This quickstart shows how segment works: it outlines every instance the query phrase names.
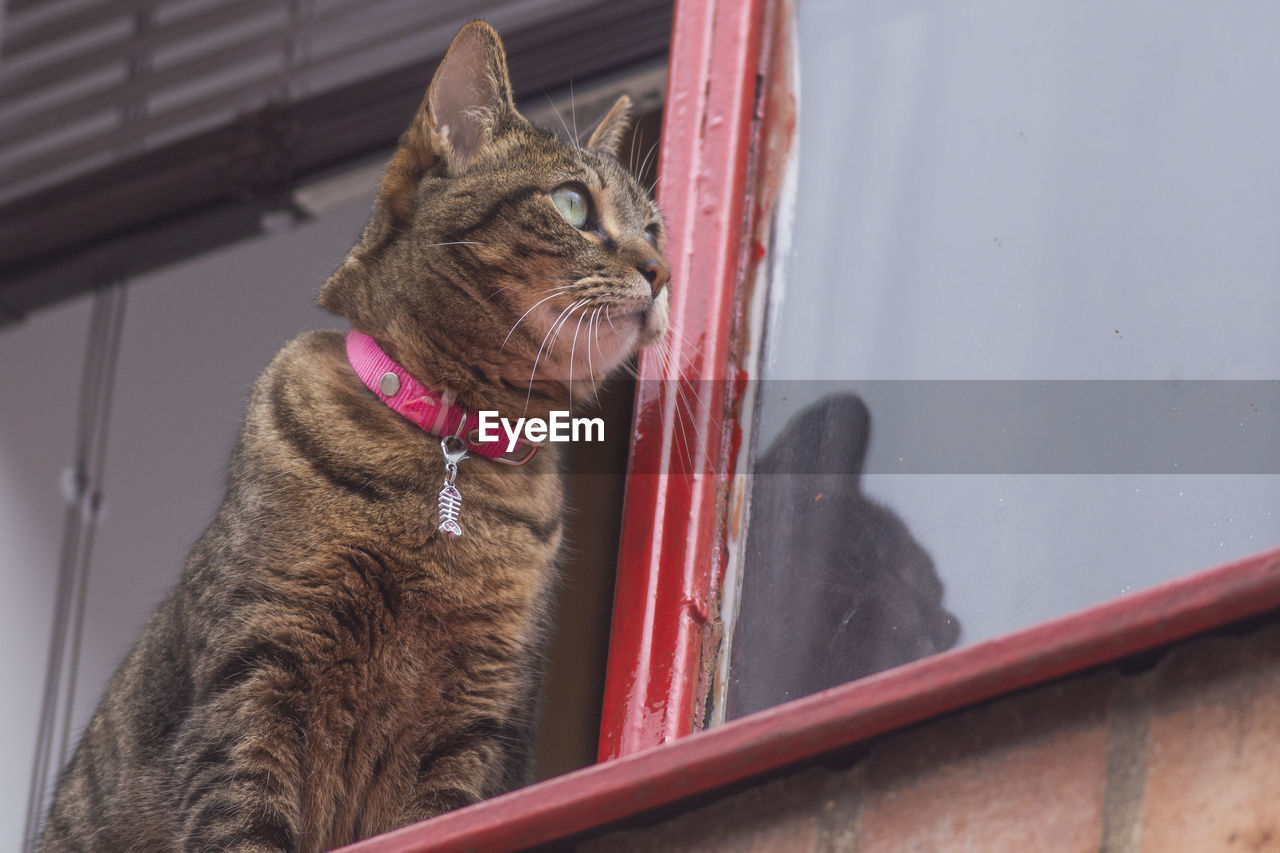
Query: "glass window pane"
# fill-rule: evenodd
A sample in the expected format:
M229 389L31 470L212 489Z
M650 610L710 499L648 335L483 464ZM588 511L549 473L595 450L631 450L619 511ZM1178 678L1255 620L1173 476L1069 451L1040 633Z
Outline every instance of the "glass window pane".
M1275 380L1280 378L1280 112L1272 107L1280 74L1280 6L1264 1L1168 3L1145 0L919 2L799 0L794 4L798 113L793 180L778 217L754 431L755 455L736 617L732 616L726 715L732 717L949 647L972 643L1280 544L1280 401Z

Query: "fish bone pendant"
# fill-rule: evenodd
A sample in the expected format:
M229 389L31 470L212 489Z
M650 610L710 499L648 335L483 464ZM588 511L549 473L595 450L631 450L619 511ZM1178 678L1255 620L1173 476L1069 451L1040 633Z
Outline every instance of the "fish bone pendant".
M458 539L462 534L462 530L458 522L462 498L455 485L459 462L466 458L466 444L454 435L441 440L441 446L445 459L445 481L438 497L438 508L441 521L438 530L452 539ZM456 443L451 450L451 442Z
M459 538L462 534L462 530L458 522L461 500L461 495L452 483L447 481L439 494L438 501L441 523L438 529L453 539Z

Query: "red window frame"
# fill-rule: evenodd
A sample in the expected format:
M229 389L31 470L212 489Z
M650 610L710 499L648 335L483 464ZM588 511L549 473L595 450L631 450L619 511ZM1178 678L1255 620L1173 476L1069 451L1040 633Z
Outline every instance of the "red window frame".
M743 376L730 357L744 264L744 237L757 213L748 206L749 163L759 118L757 97L766 27L766 0L689 0L676 3L659 169L659 201L668 225L667 255L672 264L671 319L672 358L667 366L647 352L641 357L630 465L625 503L601 727L600 761L633 753L693 732L696 727L705 654L714 653L715 599L723 573L729 475L727 462L737 436L726 429L731 380Z
M768 104L756 89L773 30L769 16L786 0L677 0L663 140L661 200L671 233L668 254L673 266L673 319L685 338L675 344L675 364L681 376L708 381L693 416L676 404L676 383L664 382L656 359L642 358L631 470L680 472L686 440L696 436L697 452L718 463L690 473L633 474L628 485L601 736L601 763L347 848L350 853L425 853L429 851L514 850L551 842L808 758L954 709L1106 663L1233 622L1280 609L1280 549L1192 575L988 641L952 650L696 733L715 637L714 610L724 565L730 475L724 464L735 451L731 386L745 377L734 359L733 334L758 249L747 238L766 213L752 196L751 151L767 144L760 134Z

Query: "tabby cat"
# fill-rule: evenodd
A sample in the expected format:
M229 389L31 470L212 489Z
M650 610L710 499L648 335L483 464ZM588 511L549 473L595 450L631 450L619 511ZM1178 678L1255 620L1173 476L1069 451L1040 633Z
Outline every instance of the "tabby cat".
M58 785L43 833L43 850L317 851L331 848L454 809L530 781L539 663L562 528L562 488L554 444L516 466L476 451L459 465L463 536L442 534L437 501L447 471L440 437L394 409L354 372L342 334L315 331L288 343L256 383L220 511L189 557L180 583L163 602L111 683ZM668 269L662 255L663 229L656 207L614 156L628 125L629 100L621 98L580 148L534 127L515 110L503 47L492 27L475 21L456 36L383 177L370 221L352 252L321 290L320 303L372 339L409 376L461 409L542 418L588 396L589 387L666 331ZM483 452L473 432L452 430Z

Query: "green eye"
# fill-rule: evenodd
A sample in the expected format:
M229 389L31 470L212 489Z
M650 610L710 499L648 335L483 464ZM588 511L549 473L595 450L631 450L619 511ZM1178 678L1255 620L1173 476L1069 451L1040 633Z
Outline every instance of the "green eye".
M589 205L586 197L583 193L571 186L562 186L552 191L551 198L561 216L571 225L576 228L582 229L587 222L589 211Z

